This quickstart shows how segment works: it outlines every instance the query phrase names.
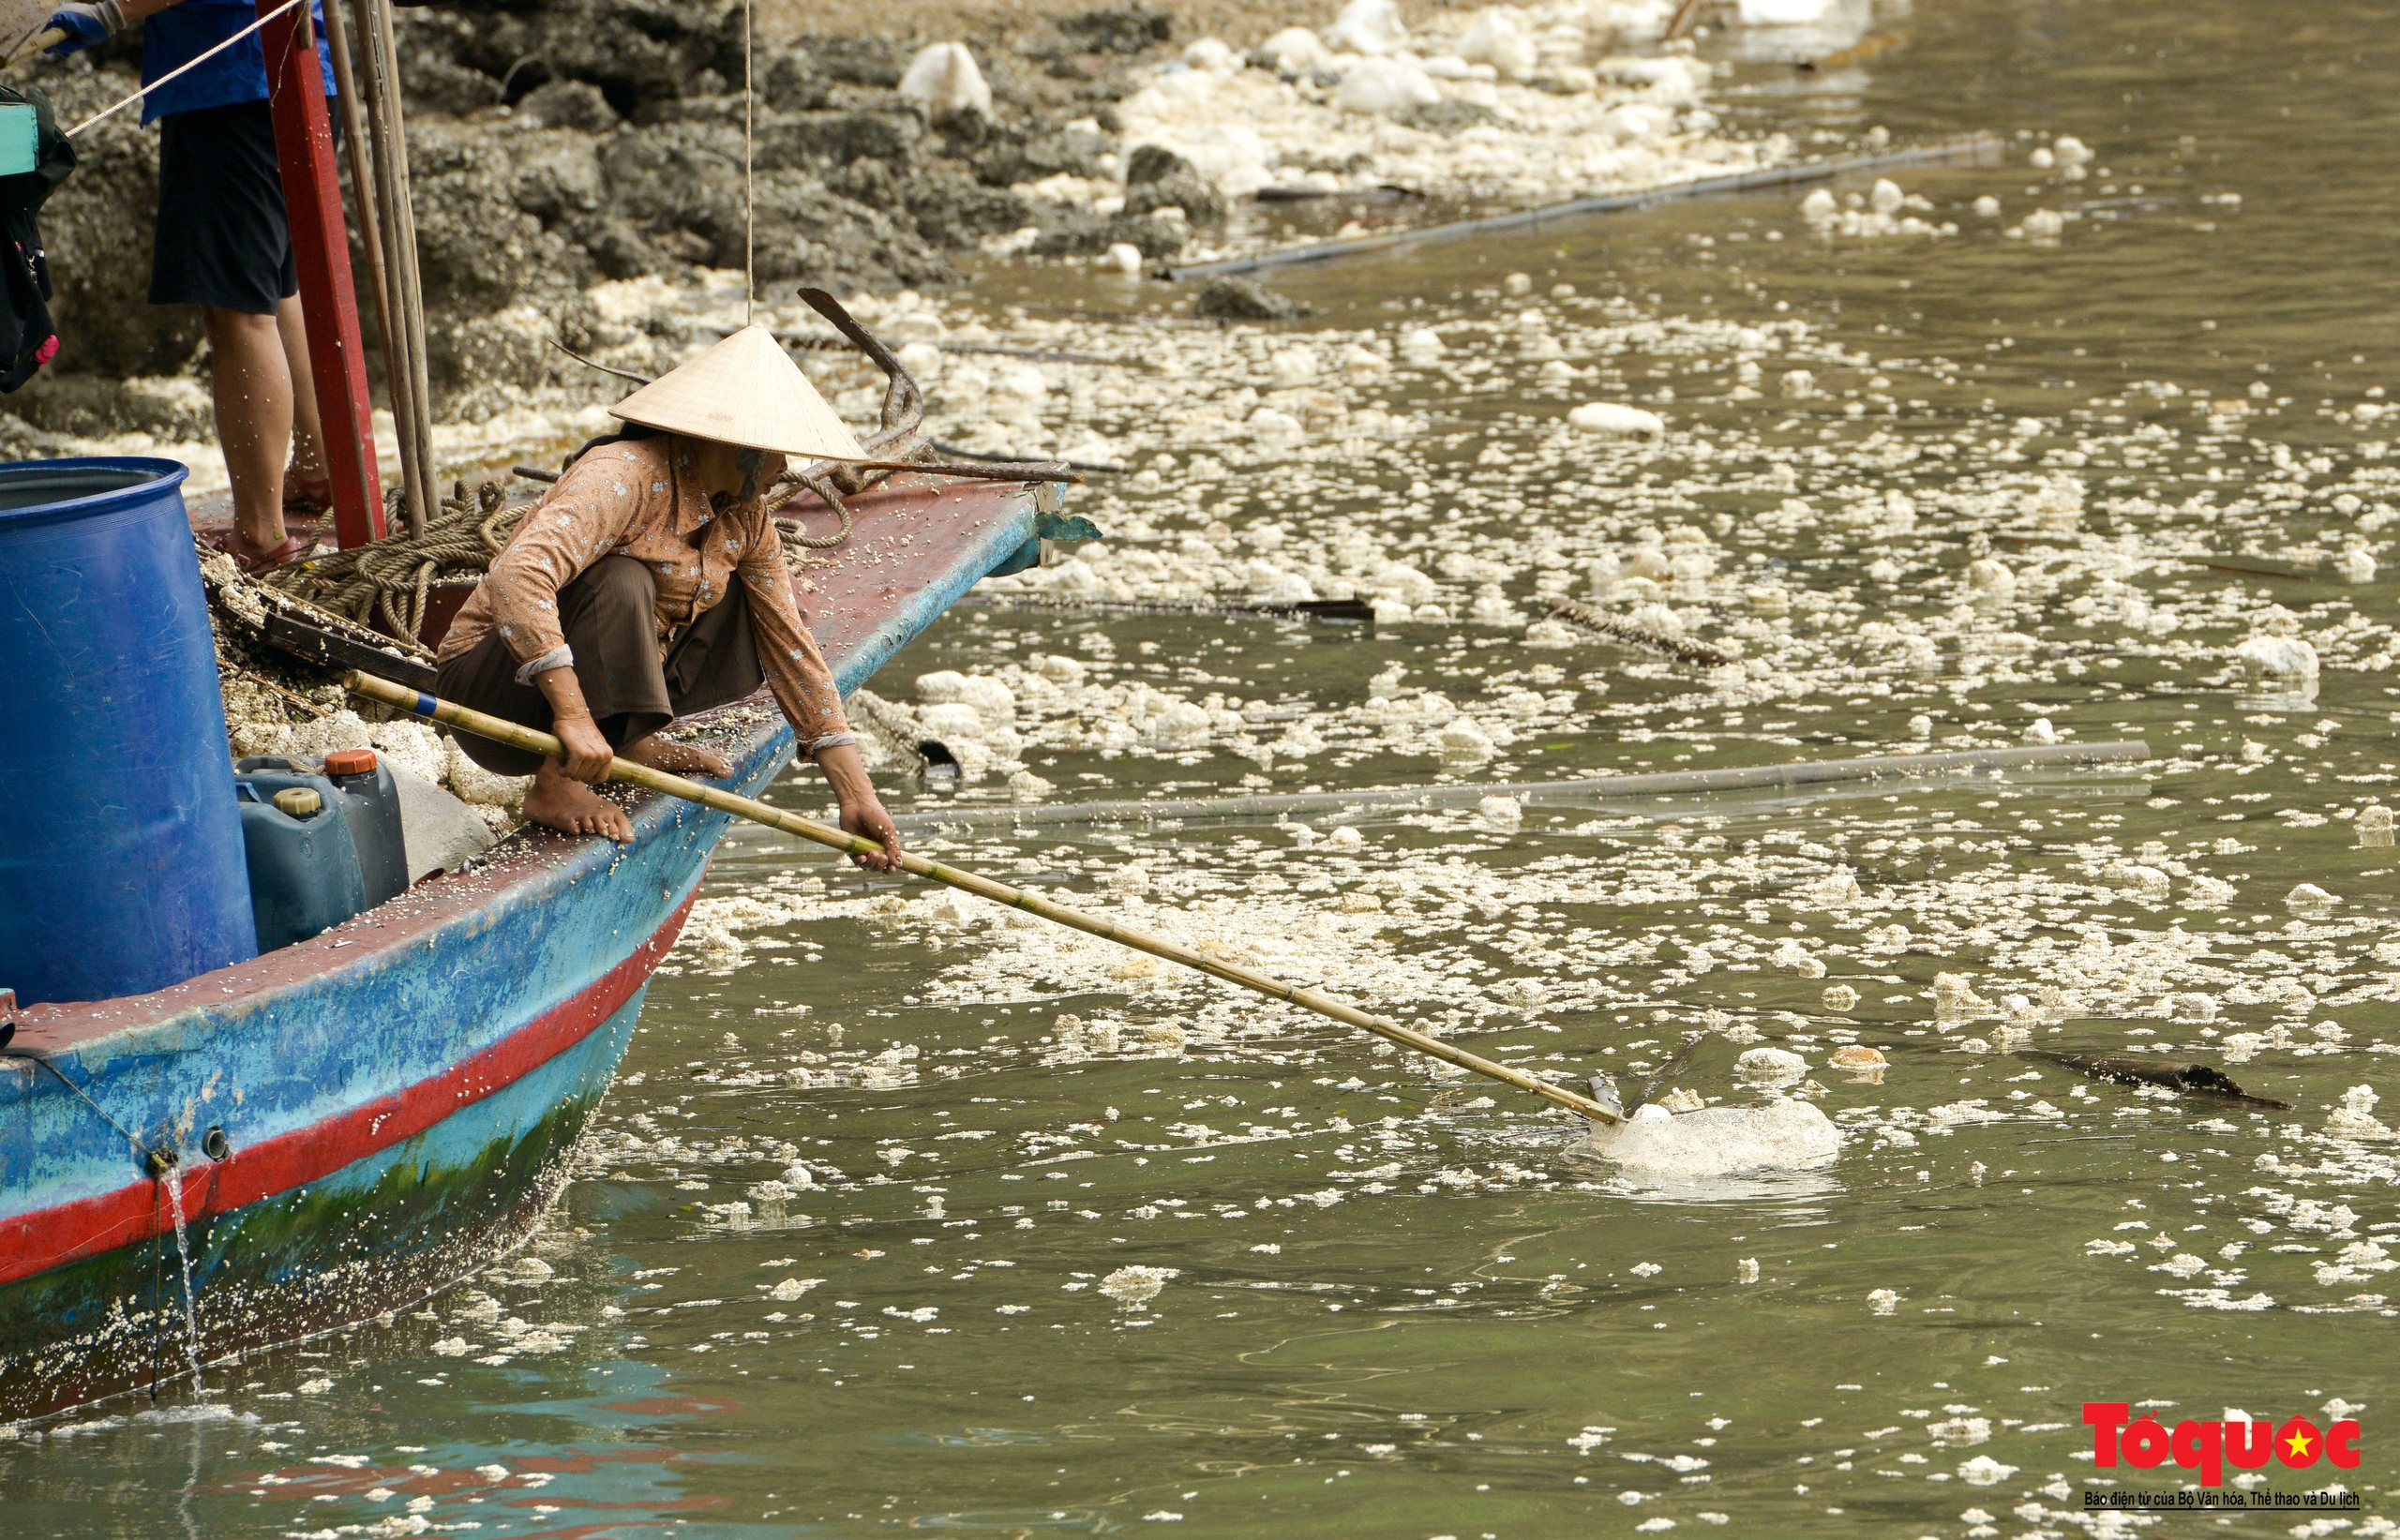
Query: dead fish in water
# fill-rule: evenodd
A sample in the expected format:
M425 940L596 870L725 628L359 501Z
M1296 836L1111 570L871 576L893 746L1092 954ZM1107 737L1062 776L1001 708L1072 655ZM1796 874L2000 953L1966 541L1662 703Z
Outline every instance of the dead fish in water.
M1605 1073L1593 1075L1589 1083L1593 1099L1623 1116L1628 1116L1650 1101L1664 1085L1687 1068L1695 1050L1710 1035L1705 1031L1689 1034L1683 1043L1658 1070L1651 1074L1628 1102L1621 1102L1613 1079ZM1670 1107L1670 1111L1687 1110L1679 1107Z
M1794 68L1810 71L1827 71L1852 67L1906 43L1907 36L1903 33L1870 34L1851 46L1821 56L1794 60Z
M2122 1084L2157 1086L2182 1095L2263 1109L2288 1110L2289 1102L2250 1095L2222 1071L2211 1066L2186 1061L2156 1060L2138 1057L2078 1054L2032 1051L2018 1054L2079 1072L2092 1078Z

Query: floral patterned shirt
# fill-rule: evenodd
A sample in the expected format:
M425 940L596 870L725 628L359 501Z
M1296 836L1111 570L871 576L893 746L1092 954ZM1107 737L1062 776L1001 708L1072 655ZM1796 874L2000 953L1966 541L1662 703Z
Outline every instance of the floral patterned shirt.
M520 663L519 680L574 662L557 617L557 591L599 559L619 552L646 563L655 576L657 637L663 649L677 632L725 598L737 577L746 590L757 649L768 682L807 754L851 740L833 677L797 605L777 533L760 498L719 515L698 479L695 442L674 435L599 445L582 456L525 516L508 545L460 611L438 650L443 662L462 654L495 631Z

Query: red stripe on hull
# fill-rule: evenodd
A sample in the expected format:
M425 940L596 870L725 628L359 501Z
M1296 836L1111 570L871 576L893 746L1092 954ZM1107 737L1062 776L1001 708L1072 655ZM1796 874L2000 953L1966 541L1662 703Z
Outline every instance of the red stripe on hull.
M177 1173L188 1221L232 1209L318 1181L359 1159L419 1135L459 1110L507 1087L588 1037L634 995L679 934L697 888L649 939L591 985L498 1041L428 1079L301 1129L261 1141L218 1164L195 1156ZM0 1220L0 1286L86 1258L149 1239L172 1228L172 1213L161 1183L142 1181L116 1190Z

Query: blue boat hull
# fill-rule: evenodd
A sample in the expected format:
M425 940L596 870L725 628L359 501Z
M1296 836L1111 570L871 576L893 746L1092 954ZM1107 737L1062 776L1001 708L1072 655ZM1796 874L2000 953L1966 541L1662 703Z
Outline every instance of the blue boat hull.
M573 1151L629 1041L651 971L670 948L728 818L690 804L649 797L630 804L636 837L626 845L533 831L472 873L429 882L309 941L142 996L22 1012L17 1048L0 1059L0 1420L44 1413L178 1377L192 1367L376 1317L424 1297L519 1245L564 1184ZM1033 497L1016 487L889 493L862 511L859 548L818 580L811 620L847 694L985 574L1018 557L1035 538ZM763 698L703 717L741 791L757 794L791 758L790 730Z

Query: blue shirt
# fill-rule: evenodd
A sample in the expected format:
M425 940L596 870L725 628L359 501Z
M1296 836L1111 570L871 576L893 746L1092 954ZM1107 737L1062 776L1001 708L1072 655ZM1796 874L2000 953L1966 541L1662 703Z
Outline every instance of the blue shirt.
M142 61L145 85L198 56L257 21L257 9L248 0L182 0L143 21ZM160 117L202 109L267 99L268 93L261 33L254 33L145 97L142 121L145 125ZM321 6L310 0L324 94L334 97L336 89Z

